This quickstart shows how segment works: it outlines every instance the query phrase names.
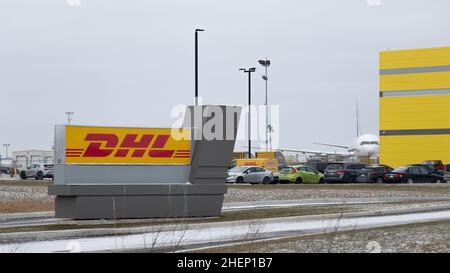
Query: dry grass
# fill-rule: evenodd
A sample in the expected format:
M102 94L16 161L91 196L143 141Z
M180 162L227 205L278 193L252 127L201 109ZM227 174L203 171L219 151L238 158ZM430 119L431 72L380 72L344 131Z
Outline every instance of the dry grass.
M11 213L32 212L49 211L54 210L54 201L51 199L44 199L46 200L38 199L30 199L16 200L0 200L0 213Z
M47 211L54 210L54 197L47 195L47 187L53 183L51 180L38 181L32 180L23 181L0 181L0 213L11 213L34 212Z
M0 180L0 186L6 186L25 187L47 187L54 184L52 180L43 180L41 181L37 180L29 179L27 180Z

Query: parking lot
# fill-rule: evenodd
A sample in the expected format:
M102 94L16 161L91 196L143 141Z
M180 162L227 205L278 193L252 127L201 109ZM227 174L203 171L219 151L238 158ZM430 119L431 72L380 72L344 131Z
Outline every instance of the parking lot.
M228 174L227 183L241 184L243 183L258 184L346 184L350 183L361 184L367 183L388 184L447 183L450 179L450 165L446 165L440 160L430 160L398 167L394 168L387 165L379 164L367 164L359 162L321 162L320 164L310 162L286 164L275 161L277 167L267 167L264 161L269 159L258 158L256 159L244 159L236 160L237 165L229 169Z

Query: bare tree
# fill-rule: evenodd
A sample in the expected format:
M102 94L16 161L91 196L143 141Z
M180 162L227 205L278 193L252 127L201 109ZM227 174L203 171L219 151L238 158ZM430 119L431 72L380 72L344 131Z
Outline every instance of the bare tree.
M251 253L255 251L255 241L260 237L259 235L264 225L262 221L250 220L252 221L248 221L247 225L245 227L245 232L242 239L242 244L239 245L241 246L245 245L247 248L247 252Z
M150 253L154 251L156 246L164 232L166 227L163 225L158 225L156 226L146 226L142 227L142 234L141 234L144 244L144 249L148 249L147 241L147 237L151 236L150 249L149 247Z
M186 234L189 229L189 225L188 223L184 223L182 222L173 232L173 238L176 240L172 240L171 248L171 252L174 252L178 250L185 237ZM177 239L175 234L179 233L177 234L179 234L178 239Z

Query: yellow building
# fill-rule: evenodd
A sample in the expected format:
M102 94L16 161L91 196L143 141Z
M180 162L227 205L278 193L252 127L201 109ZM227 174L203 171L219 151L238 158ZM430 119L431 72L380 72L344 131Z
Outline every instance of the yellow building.
M450 163L450 47L392 51L380 52L380 163L389 165L394 167L414 163L419 163L425 160L441 160L445 163Z

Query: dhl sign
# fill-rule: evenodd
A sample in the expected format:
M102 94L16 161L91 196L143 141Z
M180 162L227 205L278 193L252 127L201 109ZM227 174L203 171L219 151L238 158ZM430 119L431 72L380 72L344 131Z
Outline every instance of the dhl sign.
M257 164L254 160L253 162L245 162L244 161L243 166L257 166Z
M106 127L72 126L66 126L66 139L65 162L76 164L190 164L190 139L185 139L178 140L172 137L171 128L128 128ZM189 129L179 129L182 134L189 133Z

